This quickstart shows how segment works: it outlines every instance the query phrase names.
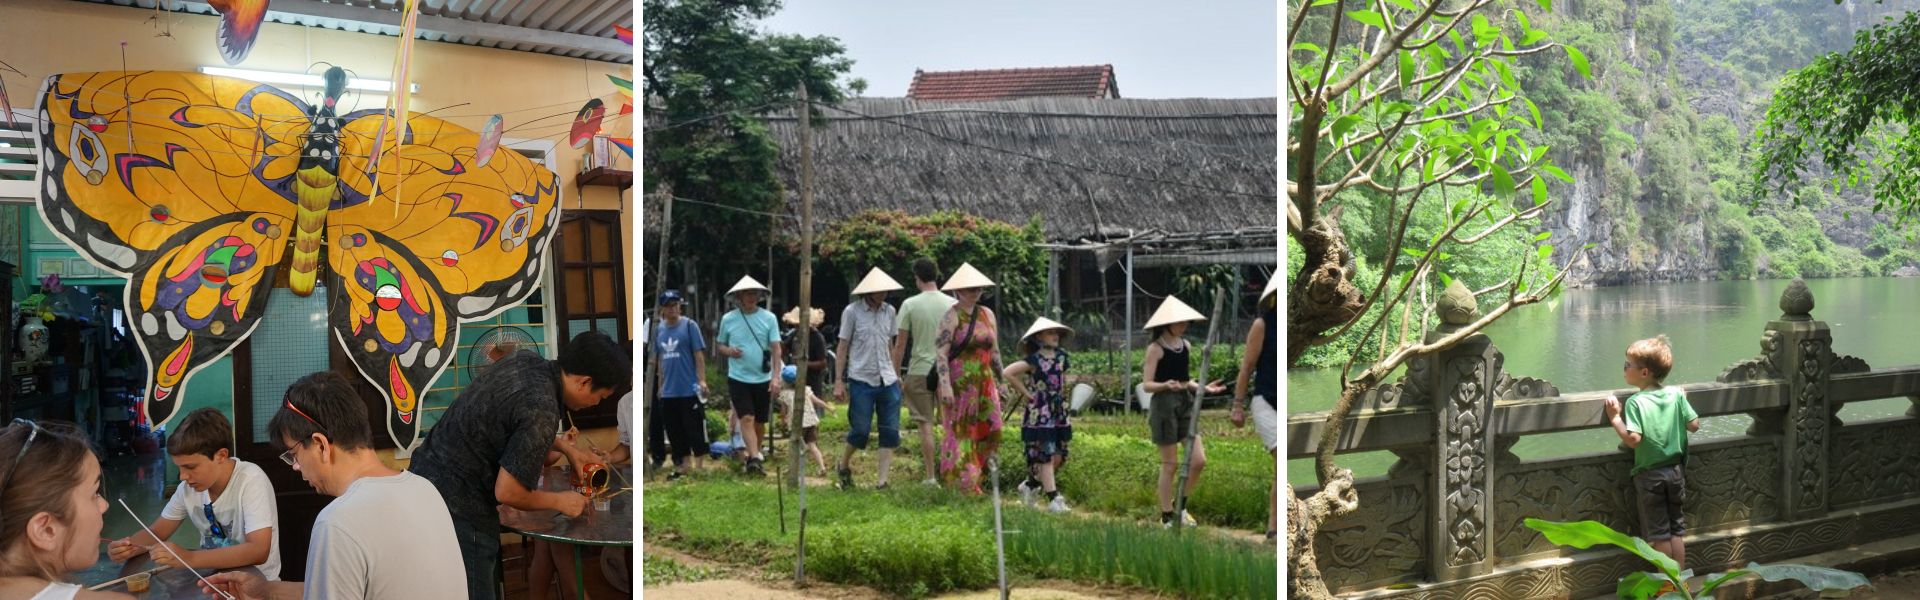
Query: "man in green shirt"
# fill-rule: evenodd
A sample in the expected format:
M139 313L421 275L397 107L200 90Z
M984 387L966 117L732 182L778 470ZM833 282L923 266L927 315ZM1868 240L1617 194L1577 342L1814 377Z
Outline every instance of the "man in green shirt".
M1699 429L1698 415L1687 400L1682 389L1661 385L1673 366L1672 353L1666 336L1635 341L1627 350L1623 373L1627 383L1641 390L1623 401L1611 396L1606 401L1606 416L1623 443L1634 450L1634 465L1631 474L1642 523L1642 534L1652 545L1685 567L1684 518L1682 507L1685 497L1684 465L1689 433Z
M939 290L939 273L933 260L923 257L913 263L916 284L920 292L902 303L897 315L897 331L891 353L892 365L902 365L901 357L911 348L911 360L907 365L907 374L903 379L903 399L919 433L926 477L923 483L937 487L937 448L934 433L937 412L933 393L927 376L944 357L936 357L935 349L941 321L946 312L958 301Z

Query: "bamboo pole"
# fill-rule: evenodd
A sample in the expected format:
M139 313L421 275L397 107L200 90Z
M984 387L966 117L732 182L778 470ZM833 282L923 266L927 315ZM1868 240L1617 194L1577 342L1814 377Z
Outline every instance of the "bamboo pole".
M1191 434L1184 444L1184 454L1180 463L1179 472L1173 491L1176 499L1172 526L1177 532L1184 524L1186 498L1185 485L1189 478L1192 460L1199 439L1198 424L1210 366L1211 350L1219 330L1218 323L1223 305L1224 295L1221 289L1216 287L1207 336L1202 355L1198 379L1201 383L1201 390L1194 393L1193 400L1194 404L1188 430Z
M796 585L803 584L805 571L805 548L806 506L804 476L805 451L801 434L808 399L807 388L812 327L811 304L812 263L814 236L812 184L813 177L810 123L810 107L805 82L798 85L798 106L800 125L801 176L800 181L802 245L797 340L797 375L792 392L795 398L790 408L792 423L790 429L792 470L795 474L799 524L794 577Z

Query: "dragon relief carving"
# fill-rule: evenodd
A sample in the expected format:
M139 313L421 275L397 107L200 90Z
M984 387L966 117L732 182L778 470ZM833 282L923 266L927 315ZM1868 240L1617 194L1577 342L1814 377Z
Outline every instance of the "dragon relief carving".
M1829 504L1836 507L1897 499L1920 492L1920 461L1912 461L1915 440L1920 440L1920 424L1913 421L1893 422L1844 427L1836 430L1830 452L1830 471Z
M1778 366L1783 360L1782 353L1781 335L1779 331L1769 330L1763 334L1760 343L1762 352L1759 356L1738 362L1724 370L1716 380L1721 383L1738 383L1771 379L1778 379L1783 376Z
M1409 480L1398 483L1363 484L1358 491L1363 500L1359 511L1329 524L1320 530L1315 551L1321 559L1321 567L1331 589L1344 593L1390 582L1419 578L1423 575L1426 538L1425 518L1427 486L1423 480Z

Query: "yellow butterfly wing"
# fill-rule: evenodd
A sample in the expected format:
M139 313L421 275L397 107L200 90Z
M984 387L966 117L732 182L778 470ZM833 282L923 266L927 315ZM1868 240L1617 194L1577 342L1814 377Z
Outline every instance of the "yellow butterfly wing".
M350 113L340 132L342 200L326 216L331 284L338 300L330 325L361 372L387 395L392 407L388 427L397 443L410 443L417 429L418 398L453 360L460 322L489 318L521 302L539 283L550 240L560 215L558 176L516 152L497 152L484 165L474 158L480 134L436 118L411 114L405 135L381 134L383 128L398 127L382 112Z
M67 73L47 78L37 98L37 131L41 156L39 212L51 230L95 265L128 278L125 305L138 343L150 366L145 415L155 426L167 422L176 411L188 377L226 353L256 327L275 268L284 252L295 208L282 184L309 126L307 105L285 92L247 81L178 72Z

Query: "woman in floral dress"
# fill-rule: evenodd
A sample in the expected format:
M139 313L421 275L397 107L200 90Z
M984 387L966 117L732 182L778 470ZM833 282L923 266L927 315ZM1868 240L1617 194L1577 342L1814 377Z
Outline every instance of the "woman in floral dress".
M979 299L993 282L969 264L963 264L941 289L955 293L958 301L942 320L941 332L936 342L936 352L947 361L948 369L942 372L937 391L946 436L942 443L940 455L940 478L942 483L970 493L979 494L989 468L988 462L999 446L1002 426L999 375L1002 369L997 348L996 320L992 311L978 304Z

